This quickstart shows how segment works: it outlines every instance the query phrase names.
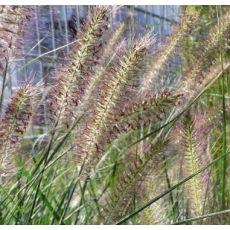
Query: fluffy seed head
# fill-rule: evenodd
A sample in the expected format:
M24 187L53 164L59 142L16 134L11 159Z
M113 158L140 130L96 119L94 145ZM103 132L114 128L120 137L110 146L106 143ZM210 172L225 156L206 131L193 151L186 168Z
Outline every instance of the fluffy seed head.
M0 167L1 178L14 170L14 160L21 141L26 130L28 126L32 116L32 103L31 105L32 88L30 85L26 85L20 87L17 91L12 97L9 104L3 117L0 121L0 158L1 162Z

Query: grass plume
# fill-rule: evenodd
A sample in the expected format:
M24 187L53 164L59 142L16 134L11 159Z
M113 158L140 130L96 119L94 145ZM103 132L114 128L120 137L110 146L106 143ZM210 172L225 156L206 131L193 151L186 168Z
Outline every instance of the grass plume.
M101 38L108 26L109 8L102 6L96 6L91 8L90 14L88 16L84 25L84 28L80 32L80 36L77 42L77 44L72 47L73 51L71 55L71 61L65 65L60 67L58 74L57 87L54 87L51 93L49 104L51 107L51 116L55 118L54 121L54 125L58 120L60 124L61 123L69 123L69 118L71 121L71 116L76 116L75 111L75 107L79 105L79 102L86 87L87 80L85 80L91 76L90 72L93 67L101 49L99 48L101 44Z
M197 150L197 146L195 138L196 133L195 131L193 122L189 113L187 113L184 117L184 127L183 132L184 138L184 168L185 176L191 175L200 169L199 163L199 159ZM185 185L186 189L186 193L189 198L190 203L189 203L192 207L191 209L192 215L202 215L203 199L201 187L202 185L199 175L190 180L187 185Z
M20 146L20 143L32 117L32 103L31 99L32 95L32 88L30 85L26 85L20 87L15 94L11 98L11 100L2 119L0 121L0 147L1 171L1 178L12 173L15 169L14 163Z

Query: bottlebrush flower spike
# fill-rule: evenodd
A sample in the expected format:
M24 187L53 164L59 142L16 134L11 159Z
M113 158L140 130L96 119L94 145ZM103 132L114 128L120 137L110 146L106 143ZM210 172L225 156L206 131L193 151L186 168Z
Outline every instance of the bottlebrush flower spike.
M196 133L192 119L189 113L187 113L184 118L184 127L183 131L184 141L184 170L185 176L187 176L191 175L196 172L200 169L199 159L197 151L197 145L195 135L196 137ZM202 214L203 201L202 190L202 185L200 175L197 175L185 184L186 189L186 193L192 207L193 215L198 216Z
M32 117L32 110L33 110L31 102L32 91L32 87L30 85L26 85L20 87L12 98L9 104L3 117L0 121L0 176L1 178L14 171L14 160L16 156L19 146L28 125Z
M131 104L124 105L122 109L116 109L118 110L113 112L113 119L112 116L107 129L104 133L104 137L98 145L99 149L98 150L102 150L104 146L108 143L110 143L119 135L130 132L130 131L135 130L139 128L143 125L145 126L151 123L155 123L156 124L162 121L167 118L171 111L177 103L181 96L180 94L175 94L172 92L166 91L157 94L149 98L147 98L140 103L138 102L134 102Z
M143 81L140 87L139 92L140 96L143 97L147 95L154 80L158 78L165 68L169 59L174 53L175 50L177 46L182 40L193 28L197 21L198 17L198 15L194 14L187 14L181 18L180 24L177 26L175 30L163 46L159 48L159 49L154 56L149 62L150 69L146 73L143 78Z
M15 57L20 49L23 42L23 38L25 31L25 30L28 26L30 19L33 15L33 8L29 6L22 6L2 5L4 6L0 6L0 75L2 74L4 70L6 65L6 61L11 61L11 59Z
M106 72L110 64L116 57L118 51L119 51L121 44L117 44L120 38L124 31L125 25L124 23L120 23L122 24L118 25L115 31L111 31L111 34L109 34L107 39L108 41L103 48L102 54L100 59L99 61L100 63L96 69L95 72L91 78L91 80L86 87L85 92L77 109L79 113L80 112L84 112L88 110L90 106L94 103L93 99L98 92L94 91L98 91L97 87L100 81L102 81L103 76Z
M69 119L75 115L74 112L81 98L84 93L86 86L90 80L89 78L92 77L93 68L97 63L100 56L101 48L103 40L101 40L104 32L108 27L109 8L104 6L96 6L91 8L90 14L88 16L80 34L79 41L78 39L77 44L72 47L72 55L70 55L70 61L65 65L60 67L60 68L57 72L59 75L57 82L57 86L54 87L51 93L49 101L50 105L50 112L52 117L55 121L54 124L58 120L65 123L69 123Z
M105 84L97 102L94 107L94 111L90 119L87 123L90 125L81 131L77 137L77 148L76 152L77 158L83 155L83 162L82 167L87 171L93 167L96 163L100 157L100 154L94 154L97 152L98 144L101 138L103 138L103 134L107 128L108 123L120 96L126 85L130 79L135 74L134 71L137 70L137 67L141 67L140 62L145 57L147 50L153 42L149 34L144 37L136 41L132 44L130 48L125 50L114 66L110 67L108 71L109 77Z
M140 103L139 102L135 102L131 104L127 104L124 108L119 111L116 119L116 123L120 125L122 127L124 127L125 123L129 123L128 121L132 122L128 125L132 127L132 129L138 128L138 125L142 120L145 124L148 119L153 121L156 120L160 121L164 119L164 117L168 115L169 114L169 110L173 108L176 104L178 99L183 95L179 94L174 94L173 92L167 91L165 89L165 91L158 93L151 97L147 98ZM133 126L132 124L133 121Z

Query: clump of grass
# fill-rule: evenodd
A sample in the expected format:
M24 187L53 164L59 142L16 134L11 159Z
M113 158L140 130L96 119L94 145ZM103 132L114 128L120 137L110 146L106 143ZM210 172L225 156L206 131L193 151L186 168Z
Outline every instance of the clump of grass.
M161 199L165 219L160 221L166 223L186 223L189 213L201 220L205 210L215 212L213 206L220 207L216 201L222 200L223 204L230 198L225 186L225 180L227 173L226 164L222 167L223 185L219 186L219 163L224 157L224 163L228 161L226 143L218 144L207 141L207 148L203 148L210 155L200 167L199 162L199 148L196 143L199 136L201 142L205 135L198 135L193 124L198 119L187 112L197 113L190 107L195 107L207 110L205 92L216 86L220 78L225 76L230 64L228 55L222 56L220 64L216 51L225 49L230 27L229 10L211 25L205 40L199 43L190 63L183 67L177 82L167 89L151 92L151 83L159 80L170 58L186 36L192 36L199 19L198 13L186 14L163 46L153 53L154 36L149 33L141 38L134 38L129 42L124 38L125 24L121 23L114 29L109 23L110 7L96 6L90 8L88 17L78 34L76 44L71 47L72 50L66 63L62 63L53 76L55 84L47 88L42 100L46 97L50 112L50 122L48 132L39 137L28 152L29 164L20 158L14 163L20 152L20 147L26 132L33 124L33 118L37 111L37 100L33 97L36 87L26 84L20 87L11 100L0 122L0 139L1 179L8 173L11 177L8 184L3 178L0 188L0 222L6 224L93 224L138 223L142 220L151 223L151 218L156 210L147 208ZM208 169L211 183L205 182L206 191L203 193L202 187L204 182L199 179L200 173ZM178 134L178 123L180 116L184 116L183 136ZM47 143L30 157L40 139ZM212 124L210 130L217 128L219 132L213 132L214 138L220 139L220 128ZM146 179L150 187L152 182L154 189L145 189ZM229 119L224 115L225 129ZM180 163L178 155L186 156ZM148 178L153 175L154 180L149 182ZM161 189L155 188L160 184L164 184ZM224 141L227 133L222 133ZM144 215L136 215L144 210ZM182 185L186 188L185 192L181 189ZM226 96L225 91L221 96ZM223 150L221 155L218 150ZM221 220L224 224L227 220Z

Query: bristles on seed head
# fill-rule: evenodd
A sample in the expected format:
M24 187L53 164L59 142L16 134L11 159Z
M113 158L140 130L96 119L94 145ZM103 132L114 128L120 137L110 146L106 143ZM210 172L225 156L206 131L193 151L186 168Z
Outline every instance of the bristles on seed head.
M31 99L32 95L32 87L29 85L21 86L11 98L9 104L3 117L0 121L0 164L0 171L1 177L5 176L14 171L14 162L20 143L32 117L32 111L33 111Z

